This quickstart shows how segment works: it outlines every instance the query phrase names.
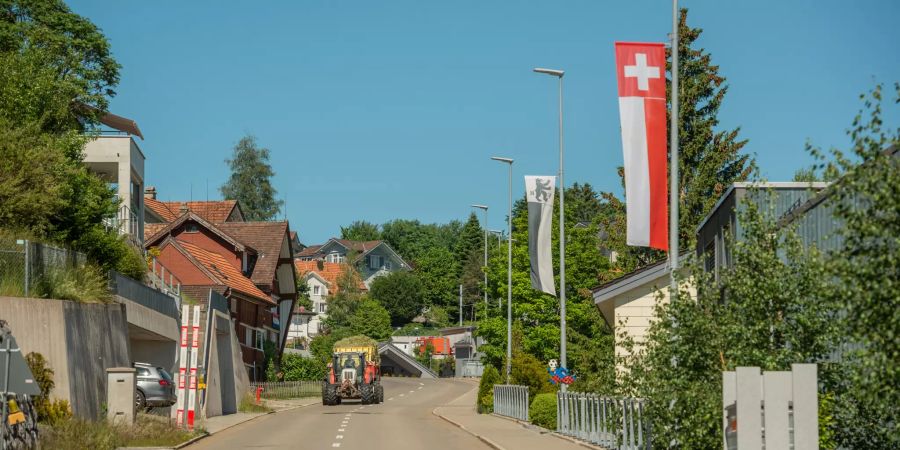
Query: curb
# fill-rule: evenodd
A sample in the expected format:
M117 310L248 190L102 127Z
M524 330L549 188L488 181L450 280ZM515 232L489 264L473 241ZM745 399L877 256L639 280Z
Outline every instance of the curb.
M439 407L432 410L432 414L457 427L464 431L483 442L490 447L496 450L506 450L505 448L485 437L468 429L463 425L456 422L444 416L436 411L442 407Z
M310 406L317 404L317 402L307 404L294 406L279 410L270 411L248 419L244 421L233 424L219 430L214 433L207 432L171 448L175 450L179 450L195 443L205 438L240 425L245 424L266 416L279 413L286 412Z
M533 424L529 422L524 422L520 420L492 413L490 414L495 417L496 417L517 423L521 425L525 428L529 428L539 430L540 433L550 435L559 439L565 440L570 442L592 450L609 450L605 447L601 447L557 432L556 431L547 429Z

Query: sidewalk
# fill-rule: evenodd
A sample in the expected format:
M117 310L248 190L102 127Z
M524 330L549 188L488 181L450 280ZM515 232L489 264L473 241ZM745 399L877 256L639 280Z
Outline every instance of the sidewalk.
M305 398L284 400L269 400L265 401L266 406L272 408L273 412L263 413L243 413L239 412L234 414L213 417L207 418L201 426L211 435L221 431L265 415L293 409L314 404L321 402L320 397L309 397Z
M549 449L572 450L585 450L585 447L592 448L598 448L587 444L580 444L566 438L553 435L546 430L489 414L478 414L475 409L476 397L478 388L476 384L470 391L446 405L434 409L432 413L475 436L493 448L499 450L545 450Z

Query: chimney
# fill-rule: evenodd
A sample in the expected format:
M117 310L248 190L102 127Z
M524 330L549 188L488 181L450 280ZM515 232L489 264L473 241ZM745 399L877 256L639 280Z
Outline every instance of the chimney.
M145 189L144 196L145 198L155 200L157 199L157 192L155 187L154 186L150 186Z
M188 212L189 210L187 203L181 203L179 211L179 214L182 215Z

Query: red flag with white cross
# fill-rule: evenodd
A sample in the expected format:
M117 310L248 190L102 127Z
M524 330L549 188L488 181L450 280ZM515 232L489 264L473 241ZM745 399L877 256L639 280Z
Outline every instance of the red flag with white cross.
M663 43L642 43L616 42L615 46L619 104L624 161L627 220L626 240L628 245L650 247L668 251L667 165L665 52Z

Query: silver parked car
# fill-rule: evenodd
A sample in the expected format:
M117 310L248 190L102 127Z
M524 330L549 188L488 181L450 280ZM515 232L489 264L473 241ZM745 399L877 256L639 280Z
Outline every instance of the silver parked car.
M174 382L172 377L163 367L155 367L150 364L137 362L133 364L136 370L136 376L137 388L135 394L135 406L137 411L141 411L149 407L167 407L173 405L176 401L176 394Z

